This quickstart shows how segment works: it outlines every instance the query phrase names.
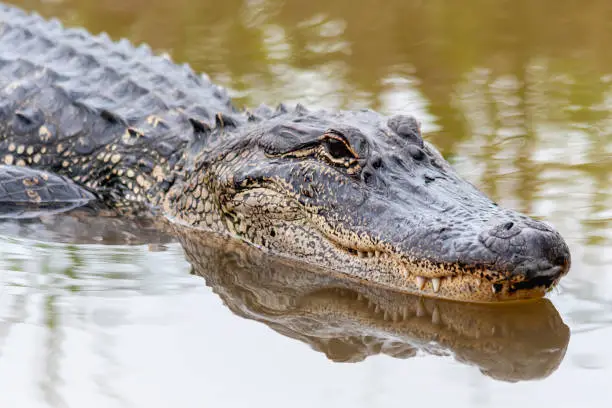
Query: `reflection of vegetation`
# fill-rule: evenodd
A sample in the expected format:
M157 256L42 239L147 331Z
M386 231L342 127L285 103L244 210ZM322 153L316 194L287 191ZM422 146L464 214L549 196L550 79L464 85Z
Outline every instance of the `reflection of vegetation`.
M397 109L383 104L380 96L389 90L388 78L410 75L434 118L437 130L429 135L447 154L453 155L460 143L482 129L470 127L464 105L454 103L458 89L476 72L485 70L490 85L501 79L515 81L517 87L512 94L497 94L503 98L518 98L515 114L522 117L518 135L523 147L513 150L516 191L520 193L521 207L530 211L539 180L532 176L544 170L531 159L542 126L552 119L560 133L569 133L577 125L592 124L609 118L608 109L596 108L606 104L608 86L601 82L612 57L603 40L612 34L612 25L607 18L608 2L598 1L589 3L521 0L514 2L475 0L464 2L440 0L426 2L397 0L386 1L383 8L377 0L286 2L278 0L240 1L190 1L168 2L164 0L98 1L69 0L64 2L41 2L34 7L45 15L58 15L70 25L81 25L94 32L107 31L115 38L126 37L137 43L146 42L158 50L170 52L177 61L188 63L237 91L238 104L274 103L315 94L314 101L320 104L350 106L355 99L380 110ZM503 132L505 111L498 109L506 100L488 100L490 122L497 123L477 151L506 156L504 141L493 132ZM604 161L611 139L608 133L586 131L593 155L589 159L595 162ZM487 169L485 185L495 195L502 170L490 158L479 156L479 160L485 160ZM581 176L606 184L610 179L610 168L608 164L580 169ZM568 142L564 136L557 135L559 143ZM502 188L497 195L508 194ZM16 1L28 6L32 2ZM479 95L486 99L496 95Z
M447 122L444 128L456 137L458 112L453 113L450 99L458 82L476 67L488 67L495 76L510 75L521 78L531 60L538 58L550 59L551 72L570 75L585 73L596 81L609 64L605 60L609 54L602 39L608 38L612 29L605 12L611 6L602 0L588 5L570 1L561 6L553 0L534 2L523 0L516 2L473 0L465 2L387 0L383 8L377 0L369 0L356 3L348 0L334 1L287 2L276 0L249 2L234 0L222 2L185 0L178 2L133 0L125 2L68 0L63 2L42 2L34 8L48 15L59 15L71 25L82 25L94 32L107 31L115 38L126 37L137 43L147 42L157 49L170 51L178 61L189 61L195 68L229 80L232 86L255 85L247 79L257 74L255 81L264 81L268 88L274 88L273 53L266 53L273 32L290 52L283 54L283 63L296 68L316 71L331 61L342 62L347 67L345 83L369 94L378 95L382 90L381 80L402 66L411 65L420 81L420 87L438 118ZM583 93L581 103L588 106L601 99L600 91ZM32 2L15 1L27 5Z

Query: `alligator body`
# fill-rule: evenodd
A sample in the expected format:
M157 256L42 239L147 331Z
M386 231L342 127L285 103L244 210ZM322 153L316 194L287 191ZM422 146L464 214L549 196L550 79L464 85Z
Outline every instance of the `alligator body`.
M371 110L351 111L309 110L302 106L237 110L224 90L185 66L174 65L167 57L153 55L149 47L132 47L127 41L113 42L105 35L93 36L80 29L65 29L57 21L48 21L14 8L0 5L0 161L5 165L0 172L25 173L20 191L13 182L1 184L12 188L10 197L0 188L0 201L20 201L41 205L49 201L74 203L90 194L113 209L128 212L136 207L158 212L177 225L231 235L266 250L389 288L430 296L467 301L501 301L543 296L569 270L570 253L562 237L551 226L497 205L453 171L434 146L423 140L417 120L407 115L384 116ZM40 194L39 185L48 186L61 179L66 186L52 194Z

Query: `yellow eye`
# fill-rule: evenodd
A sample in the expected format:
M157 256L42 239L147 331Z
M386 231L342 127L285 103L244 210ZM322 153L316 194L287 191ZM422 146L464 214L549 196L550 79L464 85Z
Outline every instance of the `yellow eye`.
M329 154L334 158L338 159L347 157L352 159L353 155L347 147L345 143L336 139L327 139L325 142L325 146Z
M342 137L334 133L326 133L322 138L322 144L326 150L329 155L334 159L353 159L358 157L347 141Z

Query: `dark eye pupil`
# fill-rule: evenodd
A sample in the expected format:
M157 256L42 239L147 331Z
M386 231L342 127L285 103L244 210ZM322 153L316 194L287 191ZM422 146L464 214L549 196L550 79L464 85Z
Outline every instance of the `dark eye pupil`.
M343 142L335 139L328 139L326 142L326 147L330 155L335 158L352 157L351 153Z

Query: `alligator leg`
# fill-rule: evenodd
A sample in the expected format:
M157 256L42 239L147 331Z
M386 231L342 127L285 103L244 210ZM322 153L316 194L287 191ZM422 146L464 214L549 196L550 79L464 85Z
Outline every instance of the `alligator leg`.
M52 213L63 212L80 207L97 200L95 195L66 178L49 172L23 167L0 165L0 218L29 218Z

